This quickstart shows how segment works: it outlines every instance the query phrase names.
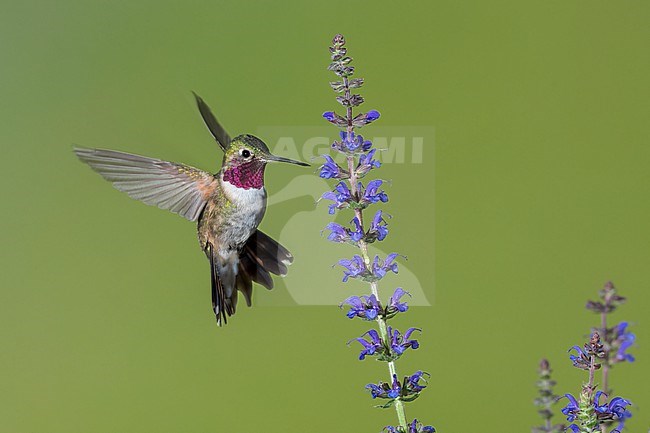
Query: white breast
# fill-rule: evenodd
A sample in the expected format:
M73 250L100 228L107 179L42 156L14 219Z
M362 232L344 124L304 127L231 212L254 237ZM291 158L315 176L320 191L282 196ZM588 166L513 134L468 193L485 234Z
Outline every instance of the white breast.
M228 232L228 238L232 240L235 244L243 244L252 234L257 228L263 217L265 212L267 195L264 188L256 189L253 188L249 189L240 188L228 182L222 180L221 185L226 196L235 206L235 212L232 216L226 229Z
M228 182L222 180L221 184L226 197L238 207L246 211L256 213L260 211L263 211L266 205L266 199L267 195L264 187L258 189L252 188L248 189L240 188Z

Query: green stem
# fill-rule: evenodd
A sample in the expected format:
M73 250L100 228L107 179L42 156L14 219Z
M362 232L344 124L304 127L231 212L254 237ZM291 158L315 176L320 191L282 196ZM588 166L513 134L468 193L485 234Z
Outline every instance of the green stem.
M359 199L359 192L357 186L357 176L355 170L355 160L353 156L348 156L347 160L348 164L348 169L350 176L349 180L353 197ZM404 404L399 397L394 400L394 404L398 418L399 424L405 432L408 431L408 426L405 411ZM385 343L389 341L386 321L384 317L378 316L376 320L378 324L380 336ZM364 240L358 242L362 257L367 267L370 268L371 262L367 244ZM394 361L389 361L388 365L391 384L394 375L398 377ZM378 299L380 299L377 281L370 284L372 294ZM363 218L363 213L361 209L355 209L355 215L358 219L361 227L364 231ZM348 110L348 119L351 119L351 109ZM348 125L348 133L352 132L352 126Z

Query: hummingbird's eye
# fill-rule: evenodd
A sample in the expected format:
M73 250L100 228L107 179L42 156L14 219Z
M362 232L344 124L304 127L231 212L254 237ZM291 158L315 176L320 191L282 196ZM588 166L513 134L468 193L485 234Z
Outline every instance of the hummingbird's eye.
M251 156L251 152L247 149L243 149L240 151L240 155L245 158L249 158Z

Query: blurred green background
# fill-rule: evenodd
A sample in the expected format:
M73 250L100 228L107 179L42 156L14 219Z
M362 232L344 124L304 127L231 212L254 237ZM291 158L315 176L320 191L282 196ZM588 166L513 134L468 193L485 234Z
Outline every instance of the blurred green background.
M226 328L216 329L210 306L208 265L196 242L194 225L172 214L142 205L121 194L73 157L72 144L120 149L217 170L221 155L196 113L190 89L202 94L232 133L323 127L322 112L337 107L327 83L328 44L334 33L344 32L365 88L366 106L383 112L377 127L434 127L436 140L427 139L422 164L386 164L380 176L393 181L385 210L392 214L391 235L381 247L408 255L407 269L416 275L432 307L416 307L397 324L422 326L421 348L398 362L404 375L420 368L432 373L431 387L407 412L436 426L439 432L486 431L526 431L539 421L532 403L538 359L547 355L556 369L557 393L577 392L584 375L569 366L566 349L581 342L596 319L582 305L610 278L631 301L614 318L629 320L638 336L636 364L617 366L611 379L616 392L635 402L631 431L646 431L650 425L648 289L650 246L649 50L650 3L589 1L268 2L66 1L2 1L0 10L2 190L0 325L0 431L9 433L60 432L201 432L245 431L376 432L394 420L394 412L375 409L363 386L386 376L382 364L356 361L357 348L344 345L368 326L347 320L335 306L295 306L287 286L310 296L340 288L340 272L330 268L336 257L353 254L349 248L328 244L319 233L328 218L324 206L313 207L313 183L305 182L304 197L272 205L261 227L287 244L297 257L288 277L272 292L257 290L254 310L242 308ZM267 170L267 187L272 195L306 172L297 167L275 166ZM383 286L388 290L403 283L394 275ZM284 225L297 214L303 217L295 227ZM346 294L358 293L362 286L350 284Z

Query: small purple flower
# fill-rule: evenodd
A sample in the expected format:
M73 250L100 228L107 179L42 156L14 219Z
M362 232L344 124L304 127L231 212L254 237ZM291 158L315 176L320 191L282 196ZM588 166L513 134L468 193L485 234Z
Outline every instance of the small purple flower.
M320 168L319 176L324 179L347 178L348 176L347 172L340 167L329 155L323 155L326 161Z
M599 422L610 421L620 421L617 430L621 430L627 418L628 419L633 415L627 410L627 406L632 402L620 397L616 397L607 402L600 404L601 396L608 397L603 391L598 391L595 395L593 405L597 417ZM566 416L568 421L573 421L577 418L580 408L576 398L569 394L564 395L570 402L560 411ZM581 431L573 428L569 426L574 431Z
M381 166L380 162L374 159L374 156L376 152L376 149L372 149L367 153L365 153L359 156L359 160L358 164L356 168L356 172L359 177L363 177L371 170L377 168Z
M353 126L358 127L362 127L376 120L380 117L380 113L376 110L371 110L366 113L361 113L354 117L352 121Z
M372 221L366 237L366 242L373 242L376 240L381 241L385 239L388 233L386 222L383 218L383 214L381 210L378 210L375 215Z
M614 329L614 340L612 345L614 349L618 349L613 362L621 362L625 361L630 362L634 362L635 360L634 356L625 352L635 343L635 334L627 331L628 323L626 322L620 322Z
M394 294L390 297L389 301L388 306L389 313L394 312L404 312L408 310L408 306L405 302L400 302L400 300L405 294L409 296L411 295L400 287L398 287L394 292Z
M421 380L425 381L427 380L422 377L429 374L422 371L418 371L410 376L406 377L404 383L404 387L408 392L408 394L415 394L421 392L427 386L424 384L420 384L419 381Z
M371 122L376 120L380 117L380 113L376 110L371 110L366 113L366 118Z
M392 329L389 325L388 329L389 343L392 352L396 358L402 355L406 349L411 348L415 350L419 347L418 341L410 338L411 334L416 330L420 332L422 331L417 328L409 328L403 335L396 329Z
M394 263L394 259L399 255L396 253L390 253L383 262L379 257L380 256L375 256L372 266L373 273L377 279L381 279L390 271L396 274L398 273L398 268L396 263Z
M385 382L381 382L377 384L370 384L366 385L366 389L368 389L371 391L371 395L373 399L378 398L391 399L395 399L399 397L402 391L401 384L397 379L397 375L393 375L393 380L391 385Z
M349 278L355 278L364 276L368 274L369 272L362 257L358 255L354 255L352 259L342 259L337 263L341 266L345 268L344 273L343 282L347 282Z
M363 229L359 220L356 216L355 216L351 222L352 223L353 223L355 227L355 231L350 231L350 237L352 241L357 242L364 238L364 234Z
M342 209L348 207L350 202L352 201L352 195L350 190L345 182L339 182L333 191L329 191L323 194L322 198L333 201L333 203L329 205L328 210L329 214L334 214L337 209Z
M567 417L567 421L573 421L576 419L579 408L578 402L574 396L570 394L566 394L562 397L566 397L570 402L560 411Z
M371 270L367 267L363 258L359 255L355 255L350 259L342 259L337 263L344 268L343 272L344 272L343 282L347 282L349 278L359 278L365 281L370 282L377 281L383 278L389 271L396 273L398 272L398 267L394 260L398 255L397 253L392 253L387 256L385 261L376 256L375 257L371 266Z
M397 375L393 374L393 380L391 388L388 392L388 397L394 399L399 397L401 393L402 389L401 384L397 379Z
M351 152L356 152L360 150L365 151L369 150L371 148L372 144L369 140L364 140L363 136L356 134L353 132L341 131L340 134L341 139L340 146L344 151Z
M367 320L374 320L378 317L382 310L382 308L378 300L374 294L367 296L352 296L348 298L340 304L341 309L344 304L350 305L350 308L347 313L347 317L351 319L357 317Z
M339 115L332 111L326 111L328 112L324 112L322 116L329 122L340 127L346 126L347 124L347 120Z
M354 230L342 226L342 225L333 222L328 224L325 228L325 230L330 230L331 232L328 236L328 240L335 242L341 243L348 242L356 243L363 239L365 235L363 231L360 222L356 216L351 222L355 226Z
M360 202L366 206L372 203L376 203L380 201L384 203L388 201L388 196L383 190L379 191L379 187L382 185L383 181L378 179L369 182L361 198ZM359 190L363 192L363 186L359 181Z
M600 399L603 395L607 398L607 394L599 390L594 397L594 405L598 418L604 420L619 420L623 421L632 416L632 414L627 410L627 406L632 404L631 402L621 397L612 398L609 403L600 404Z
M363 346L359 356L359 360L364 360L366 356L372 356L383 352L383 344L379 335L377 331L372 329L364 333L361 337L354 339L358 342ZM370 337L368 339L362 338L366 336Z

